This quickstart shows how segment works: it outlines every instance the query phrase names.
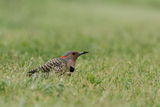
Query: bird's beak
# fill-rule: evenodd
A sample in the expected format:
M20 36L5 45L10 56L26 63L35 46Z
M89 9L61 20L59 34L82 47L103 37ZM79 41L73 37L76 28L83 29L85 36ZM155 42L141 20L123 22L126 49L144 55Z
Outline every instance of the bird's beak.
M85 51L82 52L79 52L79 56L85 54L89 53Z

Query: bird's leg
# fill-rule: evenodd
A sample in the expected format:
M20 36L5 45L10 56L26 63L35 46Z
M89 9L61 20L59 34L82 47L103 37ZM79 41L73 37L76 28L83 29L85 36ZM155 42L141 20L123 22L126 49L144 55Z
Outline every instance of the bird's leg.
M48 79L49 77L49 72L46 72L45 78Z

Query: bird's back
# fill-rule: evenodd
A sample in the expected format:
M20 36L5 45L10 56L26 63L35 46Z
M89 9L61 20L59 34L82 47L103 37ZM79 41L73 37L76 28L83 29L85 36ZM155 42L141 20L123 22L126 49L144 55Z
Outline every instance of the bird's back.
M63 59L59 58L55 58L48 61L48 62L43 65L39 67L39 70L46 72L50 72L51 71L56 72L60 72L65 71L67 67L67 62Z
M28 72L30 75L34 74L36 72L40 71L48 73L51 72L66 72L67 70L67 63L64 59L60 58L56 58L52 59L47 62L39 67Z

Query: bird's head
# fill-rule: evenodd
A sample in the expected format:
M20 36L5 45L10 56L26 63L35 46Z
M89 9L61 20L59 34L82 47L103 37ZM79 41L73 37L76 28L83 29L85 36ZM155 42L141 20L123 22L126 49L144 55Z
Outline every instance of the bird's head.
M75 66L76 61L78 57L87 53L89 53L85 51L81 52L71 51L64 54L64 55L59 58L61 58L67 61L67 65L69 69L70 72L74 72Z
M84 51L82 52L70 51L66 53L62 56L59 58L66 59L70 59L76 61L76 59L80 56L85 54L89 52Z

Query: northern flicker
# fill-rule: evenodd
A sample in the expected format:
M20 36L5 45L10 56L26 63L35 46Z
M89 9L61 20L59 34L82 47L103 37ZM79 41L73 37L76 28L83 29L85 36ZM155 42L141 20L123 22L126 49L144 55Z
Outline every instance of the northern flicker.
M74 72L75 68L75 64L78 57L84 54L89 53L85 51L83 52L70 51L70 52L65 53L64 55L59 57L60 58L55 58L50 60L43 65L39 67L28 72L30 76L35 73L40 71L48 73L51 72L59 72L64 73L69 71L70 72Z

